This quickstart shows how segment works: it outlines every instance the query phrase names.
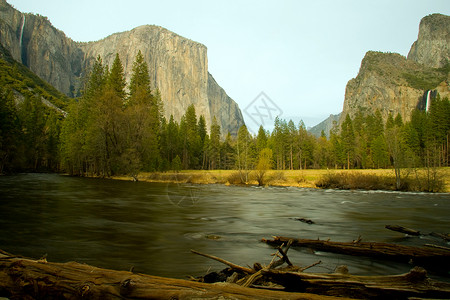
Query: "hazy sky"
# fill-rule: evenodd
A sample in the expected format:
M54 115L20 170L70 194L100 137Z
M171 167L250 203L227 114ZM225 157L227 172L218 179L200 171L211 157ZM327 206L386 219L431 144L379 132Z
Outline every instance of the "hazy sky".
M296 124L301 117L307 126L311 126L326 118L331 113L336 114L342 110L346 83L357 75L363 55L370 50L399 53L406 56L412 44L417 38L420 18L432 13L450 14L450 0L386 0L366 1L362 0L348 1L325 0L311 1L199 1L91 0L6 0L18 10L47 16L54 26L76 41L87 41L98 40L116 32L126 31L141 25L152 24L164 27L178 34L207 46L209 70L216 80L237 103L243 111L262 91L283 111L282 118L295 118ZM252 122L244 112L246 123Z

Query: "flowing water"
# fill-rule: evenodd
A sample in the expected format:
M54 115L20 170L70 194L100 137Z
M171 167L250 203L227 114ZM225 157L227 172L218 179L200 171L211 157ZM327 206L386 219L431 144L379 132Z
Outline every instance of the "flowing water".
M420 245L431 243L449 246L438 239L430 237L410 237L384 229L387 224L396 224L428 232L450 232L450 194L438 194L321 190L294 188L229 187L221 185L191 185L161 184L67 177L54 174L20 174L0 177L0 248L11 253L37 258L45 254L50 261L76 261L113 269L128 270L133 267L136 272L182 278L189 275L197 276L203 275L209 270L220 270L224 268L222 264L190 253L190 249L214 255L244 266L259 262L267 264L271 259L273 248L261 242L261 237L269 238L273 235L341 241L352 241L360 235L364 241L393 242L408 245ZM351 274L396 274L406 272L413 266L406 264L313 251L306 249L291 248L289 252L290 260L296 265L307 266L321 259L322 264L308 270L312 272L332 272L336 266L346 264ZM302 223L294 218L304 218L314 220L315 224Z

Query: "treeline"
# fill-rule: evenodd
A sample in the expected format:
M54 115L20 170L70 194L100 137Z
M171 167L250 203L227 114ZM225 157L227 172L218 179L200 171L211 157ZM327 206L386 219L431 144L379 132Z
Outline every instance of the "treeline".
M163 115L161 98L158 90L151 91L148 67L140 51L133 65L130 83L127 90L122 64L117 54L110 70L103 65L100 57L96 60L81 97L69 106L68 115L62 124L60 150L62 169L74 175L105 176L128 174L135 178L140 171L161 171L187 169L201 169L234 168L230 134L224 143L220 139L221 135L220 127L214 117L208 133L205 116L197 117L194 106L189 106L178 124L171 115L168 122Z
M269 132L260 127L257 135L252 135L244 124L235 137L228 133L224 139L217 121L213 118L208 129L204 116L197 116L193 105L189 106L179 123L171 116L168 121L164 118L162 100L158 90L151 90L148 67L140 51L133 65L130 83L126 84L123 67L118 54L110 68L104 65L99 56L86 80L79 98L71 100L67 107L67 117L42 104L41 95L27 95L19 102L11 89L3 88L0 92L0 135L0 172L23 170L34 171L61 171L80 176L108 176L124 174L134 176L143 171L162 171L186 169L236 169L240 171L242 182L248 181L249 170L261 169L293 170L315 168L343 169L394 168L401 184L401 170L408 168L433 168L449 165L450 104L448 98L440 99L439 94L432 102L428 112L417 110L413 112L411 120L405 123L400 115L388 117L385 123L379 111L372 113L359 112L352 118L347 115L341 124L335 123L328 139L324 133L318 138L309 133L302 122L297 125L292 122L276 118L273 131Z

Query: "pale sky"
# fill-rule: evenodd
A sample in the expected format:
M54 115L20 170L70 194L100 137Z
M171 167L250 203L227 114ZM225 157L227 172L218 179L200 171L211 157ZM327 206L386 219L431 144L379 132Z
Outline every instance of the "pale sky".
M370 50L388 52L396 52L406 56L413 42L417 39L419 23L422 17L432 13L450 14L450 0L376 0L371 1L357 0L340 1L334 0L300 1L250 1L222 0L216 1L126 0L75 0L6 0L18 10L47 16L54 26L76 41L89 41L98 40L116 32L127 31L144 24L155 24L166 28L178 34L207 46L209 70L219 84L239 104L247 124L251 121L243 111L262 91L283 111L281 118L293 118L296 123L302 118L307 126L313 126L332 114L336 114L342 111L346 83L356 76L365 53Z

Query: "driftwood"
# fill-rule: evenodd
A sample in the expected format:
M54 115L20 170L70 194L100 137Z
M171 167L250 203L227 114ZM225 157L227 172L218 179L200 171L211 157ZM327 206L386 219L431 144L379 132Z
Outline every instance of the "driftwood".
M302 268L291 266L275 269L275 257L269 265L258 270L255 269L251 275L247 275L236 282L243 286L249 286L254 283L258 282L257 288L273 288L275 284L277 289L283 287L286 291L297 292L304 292L332 296L369 299L409 299L412 297L450 299L450 283L442 282L428 278L425 269L418 267L413 268L409 273L400 275L380 276L356 276L348 274L348 270L345 266L341 266L339 273L329 274L305 273L303 271L321 262ZM235 270L235 271L241 271L241 267L235 268L236 265L222 259L219 260L214 256L199 254L223 262ZM285 261L286 254L287 250L283 250L285 254L279 256L281 261ZM234 281L237 276L236 272L232 276Z
M272 240L264 239L262 241L272 245L279 245L293 239L292 246L307 247L316 250L350 255L371 257L394 260L401 262L412 262L417 265L430 267L438 267L445 272L450 268L450 251L443 249L427 247L415 247L395 244L374 242L362 242L358 241L354 242L334 242L327 240L295 239L286 237L276 236Z
M0 250L0 297L6 297L10 299L151 299L277 299L324 299L319 295L300 293L290 293L279 291L263 290L247 288L232 284L209 284L179 279L174 279L133 273L126 271L117 271L99 268L74 262L62 263L56 263L48 262L44 259L36 260L18 257L7 253ZM337 299L331 297L325 299Z
M422 235L419 231L401 226L397 225L386 225L385 228L390 230L399 232L404 233L409 235L418 236Z
M235 282L239 285L246 287L250 286L257 281L262 277L262 272L270 270L275 268L285 263L287 263L291 270L293 269L298 270L299 268L293 266L288 257L287 253L293 241L288 241L285 249L283 249L284 243L277 248L277 252L273 254L273 258L268 266L262 266L258 263L255 263L253 269L244 267L238 265L218 257L212 255L201 253L195 250L191 250L192 253L206 257L220 262L225 264L231 268L231 271L237 271L245 274L239 279L235 276L237 278L227 278L226 281L229 282ZM216 273L214 272L203 277L203 280L209 275ZM220 274L219 276L208 276L215 278L220 278ZM232 276L237 275L235 273L231 273ZM226 273L225 271L222 271L222 275ZM275 258L279 258L278 260Z
M412 297L429 298L450 299L450 283L442 282L428 278L425 270L419 267L415 267L407 274L387 276L357 276L346 274L318 274L273 270L263 271L264 275L269 277L273 282L281 284L285 286L287 290L300 292L316 293L333 296L342 296L361 299L408 299Z
M450 234L446 234L440 233L431 232L430 235L436 237L442 238L444 240L448 242L450 241Z
M191 252L195 254L209 258L220 262L227 265L231 268L235 270L240 271L247 274L251 274L255 273L255 270L253 269L241 266L225 260L221 258L211 255L202 253L191 249Z
M447 242L450 241L450 234L446 234L433 232L429 233L430 234L423 233L417 230L405 227L398 225L386 225L385 228L390 230L399 232L404 233L408 235L415 236L425 236L427 235L435 237L440 238Z

